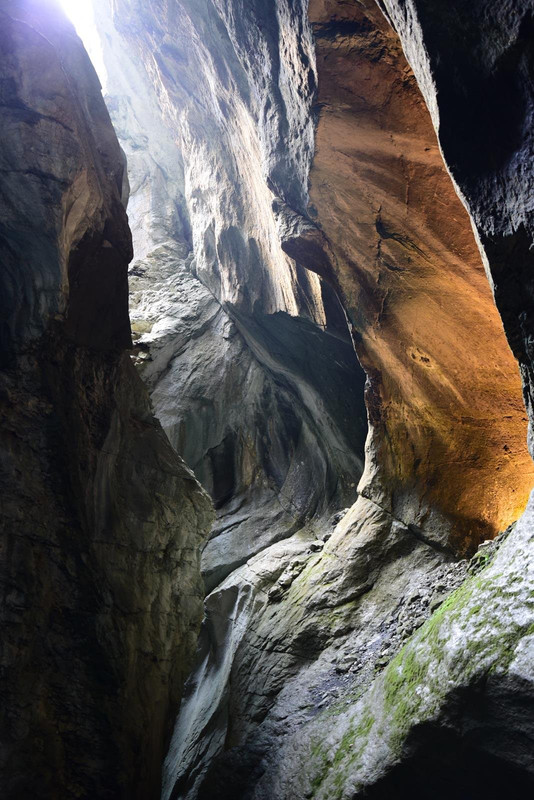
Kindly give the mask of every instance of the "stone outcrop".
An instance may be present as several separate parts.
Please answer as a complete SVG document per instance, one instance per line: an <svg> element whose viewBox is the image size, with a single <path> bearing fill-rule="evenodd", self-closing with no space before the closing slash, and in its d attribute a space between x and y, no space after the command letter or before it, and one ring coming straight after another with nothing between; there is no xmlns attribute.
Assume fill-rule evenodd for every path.
<svg viewBox="0 0 534 800"><path fill-rule="evenodd" d="M531 203L533 179L532 152L533 148L532 111L533 6L531 0L511 0L496 7L486 0L463 5L454 13L433 2L381 0L380 4L398 34L431 114L445 161L471 217L510 345L520 365L527 407L532 417L532 357L533 315L531 295L533 212Z"/></svg>
<svg viewBox="0 0 534 800"><path fill-rule="evenodd" d="M2 336L0 385L2 536L0 563L2 606L0 792L4 798L99 797L157 797L161 764L172 719L193 654L202 611L199 550L211 523L211 503L193 475L174 451L151 410L148 394L124 349L131 346L128 312L127 266L132 256L131 239L123 204L123 159L90 61L72 27L53 1L7 0L0 9L0 64L1 146L0 225Z"/></svg>
<svg viewBox="0 0 534 800"><path fill-rule="evenodd" d="M164 797L349 797L378 780L401 756L412 727L418 723L416 707L394 712L404 723L388 756L385 738L390 718L377 727L363 711L387 682L417 693L424 666L413 676L408 672L417 640L402 651L402 645L454 588L453 551L464 553L514 520L525 504L532 482L532 466L526 447L526 421L516 364L508 347L468 219L441 160L430 117L397 40L374 4L309 4L317 44L318 98L317 148L310 175L311 207L290 207L279 185L275 205L283 247L301 266L316 271L334 287L349 317L356 348L369 377L367 404L372 424L359 500L325 542L307 534L267 548L226 579L207 599L207 616L197 668L191 680L166 763ZM496 666L511 643L529 628L507 619L500 630L502 651L494 650ZM450 736L443 764L452 764L463 743L457 732L470 724L467 705L464 720ZM483 658L457 688L465 693L490 666ZM447 659L435 667L436 686L447 680ZM446 716L450 697L442 694L432 707ZM406 769L403 792L409 793L417 769ZM472 764L482 765L490 757L481 745ZM445 611L421 628L434 630ZM353 722L344 729L337 716L345 713ZM459 650L472 636L467 622ZM461 775L449 785L461 791ZM459 597L470 597L470 589L462 588ZM484 789L495 791L490 777ZM528 576L521 590L529 593Z"/></svg>
<svg viewBox="0 0 534 800"><path fill-rule="evenodd" d="M406 798L411 797L488 797L497 800L505 790L520 795L531 793L534 785L534 765L532 760L533 640L532 566L533 528L532 499L520 521L489 564L482 571L468 579L417 632L360 699L343 698L330 709L330 720L321 714L306 727L303 738L290 743L270 778L275 788L252 796L329 798L336 797Z"/></svg>
<svg viewBox="0 0 534 800"><path fill-rule="evenodd" d="M510 534L492 563L458 589L390 662L391 646L386 655L389 666L364 688L360 684L294 733L249 797L381 798L404 797L501 797L506 790L518 795L532 793L534 774L530 755L534 734L532 724L532 501L514 531ZM520 363L529 408L529 317L525 307L532 287L525 271L530 263L525 248L512 249L511 242L528 240L529 144L529 100L532 44L526 35L530 21L530 5L518 3L504 4L498 14L486 4L465 4L459 13L432 3L386 3L431 111L449 167L475 223L483 257L494 278L494 292L512 348ZM495 107L505 96L515 112L510 119ZM487 560L482 550L478 562Z"/></svg>

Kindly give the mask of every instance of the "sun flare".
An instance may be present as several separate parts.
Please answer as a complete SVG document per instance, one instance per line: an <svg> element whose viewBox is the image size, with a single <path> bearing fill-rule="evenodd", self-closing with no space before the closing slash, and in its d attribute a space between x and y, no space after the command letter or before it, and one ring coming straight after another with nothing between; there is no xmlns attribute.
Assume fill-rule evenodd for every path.
<svg viewBox="0 0 534 800"><path fill-rule="evenodd" d="M87 51L90 57L101 82L104 88L106 77L106 71L104 63L101 45L95 22L95 18L92 0L59 0L61 6L74 25L78 34L82 40Z"/></svg>

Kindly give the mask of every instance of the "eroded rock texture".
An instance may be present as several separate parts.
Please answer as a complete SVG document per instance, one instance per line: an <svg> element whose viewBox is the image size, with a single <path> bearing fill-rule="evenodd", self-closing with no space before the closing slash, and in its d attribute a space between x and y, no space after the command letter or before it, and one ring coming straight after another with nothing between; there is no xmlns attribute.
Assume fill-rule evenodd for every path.
<svg viewBox="0 0 534 800"><path fill-rule="evenodd" d="M518 376L465 213L441 159L432 124L467 203L496 283L494 292L529 394L530 347L526 244L530 186L529 5L506 2L494 19L483 1L451 11L430 2L384 2L415 72L414 78L395 34L374 2L216 0L96 1L107 73L107 103L130 164L130 213L137 254L130 270L136 358L165 431L212 495L218 514L203 562L208 595L200 645L164 766L163 796L172 800L390 797L465 796L500 797L508 785L523 795L532 788L532 509L494 545L484 544L472 562L457 559L511 523L524 506L533 478ZM197 557L209 515L209 502L152 417L138 378L120 349L129 345L125 271L131 252L121 197L125 193L120 154L92 72L72 31L47 5L18 1L2 10L6 139L4 217L6 305L4 392L7 517L11 526L6 553L6 681L8 795L155 796L169 710L178 695L199 620ZM509 114L490 134L491 101L510 85ZM365 370L370 427L362 477L363 377L355 349ZM510 251L517 257L518 270L504 270ZM477 151L473 130L488 136ZM467 150L452 138L455 125Z"/></svg>
<svg viewBox="0 0 534 800"><path fill-rule="evenodd" d="M381 5L398 33L431 113L446 163L472 217L510 344L520 365L528 410L532 414L532 351L533 323L531 270L533 257L531 248L533 232L532 181L533 46L532 42L534 6L531 0L510 0L495 7L491 2L460 3L453 11L432 2L397 2L386 0Z"/></svg>
<svg viewBox="0 0 534 800"><path fill-rule="evenodd" d="M401 518L462 551L505 528L523 510L534 476L525 441L525 412L520 396L517 364L507 344L466 213L444 167L429 114L396 37L374 2L351 4L312 0L309 11L317 43L319 117L316 154L310 177L312 210L329 245L327 255L355 331L357 352L371 380L366 399L373 430L367 467L370 479L360 489Z"/></svg>
<svg viewBox="0 0 534 800"><path fill-rule="evenodd" d="M528 767L517 776L521 745L509 737L497 703L486 721L473 722L479 683L490 668L501 672L494 691L507 693L507 652L529 628L529 621L511 598L495 603L504 621L495 627L492 654L476 655L475 627L484 632L495 623L479 612L506 582L489 590L482 605L467 584L445 607L403 651L402 646L461 579L449 550L466 551L513 520L522 508L532 483L532 468L526 448L526 416L520 400L517 367L507 345L468 220L441 161L430 118L396 38L373 4L310 4L317 46L319 117L309 210L276 205L283 247L302 265L331 281L351 320L356 347L370 378L368 405L372 427L360 498L325 544L298 536L263 551L214 590L207 600L207 619L199 661L180 714L166 766L164 797L211 798L353 797L367 789L410 751L412 730L430 713L438 715L432 763L438 776L455 769L447 785L433 778L433 791L473 792L478 769L491 763L483 791L499 795L492 730L500 724L506 776L515 777L517 788L529 786ZM423 642L438 629L440 641L448 641L459 618L463 629L451 655L429 663ZM429 748L399 776L401 796L424 796L424 785L413 781ZM471 771L461 775L456 761L465 744L473 758ZM456 689L466 700L450 730L444 720L455 712ZM390 797L397 773L375 788L378 796ZM525 598L530 592L529 572L517 573ZM528 716L518 738L530 736ZM470 580L486 587L487 574ZM520 530L529 538L528 514ZM521 701L529 705L527 685Z"/></svg>
<svg viewBox="0 0 534 800"><path fill-rule="evenodd" d="M485 572L472 577L437 615L431 616L469 572L489 560L483 548L474 566L455 559L511 523L524 507L533 479L517 366L506 341L468 218L443 164L429 113L397 38L375 3L315 2L166 2L149 9L129 0L99 1L97 8L108 74L107 101L130 163L131 215L139 255L132 268L132 314L139 364L165 429L217 502L218 520L203 560L209 593L197 664L188 686L164 769L164 798L255 798L352 797L376 784L377 797L388 795L387 771L402 759L412 731L434 711L447 744L438 774L454 763L472 719L469 704L452 731L443 732L453 692L469 693L491 667L506 672L506 652L529 627L528 615L517 621L512 599L495 606L503 620L492 641L494 659L471 652L473 607L490 605L492 586L481 601L467 586L491 586ZM353 357L353 343L368 376L367 403L371 427L359 497L348 513L327 523L324 516L353 501L360 471L362 375ZM445 642L462 628L448 655L425 651L428 632ZM515 539L528 543L528 516L502 547L510 554ZM529 595L529 576L510 563L508 577L523 581L519 593ZM476 744L478 766L493 758L491 748ZM401 791L416 792L408 765ZM480 614L481 631L494 623ZM473 668L458 656L469 651ZM512 775L516 756L506 757Z"/></svg>
<svg viewBox="0 0 534 800"><path fill-rule="evenodd" d="M1 400L1 473L2 533L0 567L2 594L0 794L6 798L145 798L158 796L161 764L172 717L189 667L202 611L199 550L211 522L211 501L173 449L151 411L148 395L124 350L131 344L127 302L127 266L132 256L130 232L122 203L123 161L94 70L76 34L54 2L9 0L0 9L0 69L1 141L0 228L2 329Z"/></svg>
<svg viewBox="0 0 534 800"><path fill-rule="evenodd" d="M113 6L102 0L96 6L108 73L107 102L129 162L132 197L129 208L137 254L131 270L132 318L142 374L149 386L155 410L171 440L215 500L218 520L202 560L209 590L252 555L317 519L325 517L353 503L363 467L366 414L363 402L364 374L354 354L344 312L332 288L284 254L279 235L280 217L306 207L308 174L314 137L311 107L315 86L312 42L302 4L175 2L144 10L127 0Z"/></svg>
<svg viewBox="0 0 534 800"><path fill-rule="evenodd" d="M531 499L523 516L488 567L466 581L418 631L361 698L343 698L330 709L330 718L320 714L302 731L303 737L292 741L279 763L291 763L291 769L277 768L273 793L259 796L286 797L399 798L418 797L488 797L497 800L505 790L520 795L531 793L534 786L534 765L531 758L533 736L533 643L532 566L533 524Z"/></svg>
<svg viewBox="0 0 534 800"><path fill-rule="evenodd" d="M270 774L268 786L259 781L253 797L377 798L438 797L500 797L506 790L520 795L532 792L534 777L530 755L533 740L532 711L533 662L532 657L532 521L530 505L491 565L469 580L430 619L358 699L346 695L291 737ZM453 10L435 3L387 3L436 123L446 159L449 145L451 171L458 181L479 232L485 258L496 275L495 295L514 352L519 358L528 393L528 313L523 309L532 288L525 272L530 259L517 248L511 261L510 241L524 238L524 220L528 218L530 157L525 159L530 135L528 94L531 86L531 42L523 35L530 19L530 7L520 3L503 4L498 11L483 4L463 4ZM516 124L520 111L523 142L518 144ZM516 115L509 118L501 113L510 101ZM322 185L312 187L312 198L329 190ZM500 118L489 126L488 111ZM461 181L459 150L465 171ZM372 147L381 139L375 131ZM430 54L431 73L424 46ZM437 100L431 85L436 80ZM338 45L344 39L339 28ZM322 160L319 146L316 164Z"/></svg>

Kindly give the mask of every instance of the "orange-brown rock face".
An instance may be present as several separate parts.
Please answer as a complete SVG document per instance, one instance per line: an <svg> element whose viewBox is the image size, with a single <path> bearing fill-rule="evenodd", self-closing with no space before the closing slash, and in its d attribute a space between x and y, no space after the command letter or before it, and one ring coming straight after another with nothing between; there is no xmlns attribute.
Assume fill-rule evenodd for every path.
<svg viewBox="0 0 534 800"><path fill-rule="evenodd" d="M375 477L362 489L401 518L429 533L445 535L460 552L506 527L521 512L534 481L533 466L526 447L526 420L517 365L508 347L470 225L470 221L445 170L428 113L397 38L371 0L356 4L333 0L311 0L310 15L316 37L319 84L319 113L316 154L311 175L311 210L329 243L330 261L353 327L358 354L370 378L367 400L372 428L368 470Z"/></svg>

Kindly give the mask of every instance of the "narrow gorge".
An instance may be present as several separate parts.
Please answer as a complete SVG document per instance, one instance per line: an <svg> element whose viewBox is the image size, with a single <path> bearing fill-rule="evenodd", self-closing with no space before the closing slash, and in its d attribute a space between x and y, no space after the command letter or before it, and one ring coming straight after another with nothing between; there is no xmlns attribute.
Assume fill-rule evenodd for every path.
<svg viewBox="0 0 534 800"><path fill-rule="evenodd" d="M0 795L7 800L87 798L153 800L495 800L525 797L534 789L534 455L531 428L534 418L534 0L37 0L3 0L0 4L0 274L1 652Z"/></svg>

